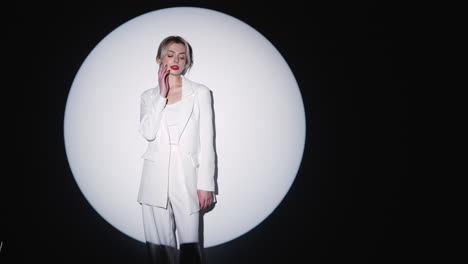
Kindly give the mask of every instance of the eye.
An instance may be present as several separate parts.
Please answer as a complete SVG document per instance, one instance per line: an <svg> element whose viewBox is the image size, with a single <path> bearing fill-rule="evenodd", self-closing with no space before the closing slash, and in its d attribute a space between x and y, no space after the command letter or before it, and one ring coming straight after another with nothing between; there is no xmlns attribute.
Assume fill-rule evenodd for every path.
<svg viewBox="0 0 468 264"><path fill-rule="evenodd" d="M170 58L174 56L172 55L168 55L169 58L170 56Z"/></svg>
<svg viewBox="0 0 468 264"><path fill-rule="evenodd" d="M185 57L180 57L181 60L185 60Z"/></svg>

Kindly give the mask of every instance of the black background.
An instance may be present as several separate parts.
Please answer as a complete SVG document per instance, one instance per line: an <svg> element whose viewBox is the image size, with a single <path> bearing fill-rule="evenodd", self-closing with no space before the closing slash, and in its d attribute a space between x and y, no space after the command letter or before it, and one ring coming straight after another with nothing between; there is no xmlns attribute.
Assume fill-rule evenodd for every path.
<svg viewBox="0 0 468 264"><path fill-rule="evenodd" d="M306 145L303 160L296 179L288 194L271 216L247 234L229 243L206 249L207 263L332 263L355 261L362 263L407 263L413 238L405 209L404 191L408 175L407 116L410 67L408 46L410 22L405 6L341 4L322 5L290 1L284 3L225 1L155 1L144 3L129 2L125 3L101 4L66 3L51 5L37 4L33 6L20 3L4 12L15 17L6 23L5 53L10 70L7 75L14 84L9 90L19 94L12 100L14 112L13 147L17 163L10 163L19 174L4 178L3 191L1 238L3 245L0 259L2 263L18 263L44 260L50 263L146 263L145 245L119 232L98 215L79 191L67 163L63 139L63 118L67 96L73 80L83 61L99 41L123 23L145 13L166 7L185 6L203 7L219 11L240 19L260 32L280 51L295 75L303 97L307 121Z"/></svg>

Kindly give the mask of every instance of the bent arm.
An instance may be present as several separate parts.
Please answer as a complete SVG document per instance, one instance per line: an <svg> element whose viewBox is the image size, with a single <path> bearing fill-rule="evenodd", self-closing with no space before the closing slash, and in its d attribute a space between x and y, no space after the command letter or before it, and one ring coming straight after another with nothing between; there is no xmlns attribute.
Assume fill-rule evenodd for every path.
<svg viewBox="0 0 468 264"><path fill-rule="evenodd" d="M212 104L210 90L204 89L199 92L198 98L200 111L200 148L199 161L198 176L197 189L214 192L215 188L215 181L214 177L215 167L214 135Z"/></svg>
<svg viewBox="0 0 468 264"><path fill-rule="evenodd" d="M145 139L149 141L153 141L156 137L161 122L162 112L166 105L167 99L161 96L157 92L157 95L141 94L140 115L140 119L139 132Z"/></svg>

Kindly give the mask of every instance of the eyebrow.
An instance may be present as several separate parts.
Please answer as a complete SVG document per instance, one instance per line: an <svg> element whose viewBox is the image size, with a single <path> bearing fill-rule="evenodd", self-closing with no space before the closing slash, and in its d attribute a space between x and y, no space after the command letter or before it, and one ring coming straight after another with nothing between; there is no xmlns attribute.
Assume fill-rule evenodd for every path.
<svg viewBox="0 0 468 264"><path fill-rule="evenodd" d="M177 53L175 51L169 50L167 51L170 52ZM180 54L185 54L185 52L181 52Z"/></svg>

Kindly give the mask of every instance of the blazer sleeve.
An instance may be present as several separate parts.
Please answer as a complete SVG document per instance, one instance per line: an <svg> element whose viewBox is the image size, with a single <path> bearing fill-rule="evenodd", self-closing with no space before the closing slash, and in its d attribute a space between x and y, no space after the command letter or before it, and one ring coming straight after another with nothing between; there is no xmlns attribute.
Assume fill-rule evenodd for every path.
<svg viewBox="0 0 468 264"><path fill-rule="evenodd" d="M199 163L198 172L197 189L215 192L215 181L214 177L215 167L214 135L212 104L211 94L209 88L204 89L199 89L198 94L198 100L200 112L200 146Z"/></svg>
<svg viewBox="0 0 468 264"><path fill-rule="evenodd" d="M145 92L141 95L140 112L140 120L139 131L142 136L148 141L153 141L156 137L161 122L162 112L164 110L167 100L167 98L160 96L158 91L155 96L150 93Z"/></svg>

